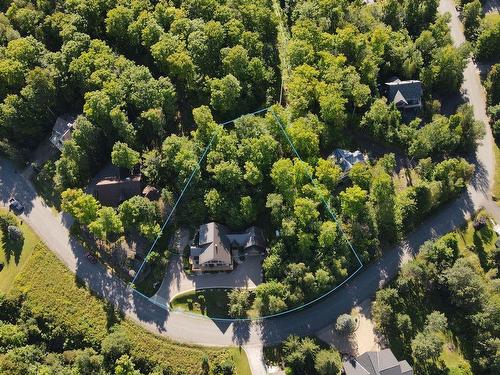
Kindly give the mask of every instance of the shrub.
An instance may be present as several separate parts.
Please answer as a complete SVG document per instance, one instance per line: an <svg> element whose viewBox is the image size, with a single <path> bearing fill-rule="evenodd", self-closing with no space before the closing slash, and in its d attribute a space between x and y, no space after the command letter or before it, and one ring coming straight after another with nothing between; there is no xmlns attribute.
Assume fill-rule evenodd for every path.
<svg viewBox="0 0 500 375"><path fill-rule="evenodd" d="M317 354L315 360L315 368L319 375L335 375L339 374L342 368L342 361L339 352L334 349L329 350L320 350Z"/></svg>
<svg viewBox="0 0 500 375"><path fill-rule="evenodd" d="M345 335L347 336L353 334L356 329L356 322L354 318L350 315L348 314L341 314L337 319L336 323L335 328L341 335Z"/></svg>
<svg viewBox="0 0 500 375"><path fill-rule="evenodd" d="M17 218L11 213L9 212L0 212L0 230L4 233L8 232L7 231L9 226L17 226L18 222Z"/></svg>
<svg viewBox="0 0 500 375"><path fill-rule="evenodd" d="M234 373L234 364L232 361L226 360L221 363L217 364L213 367L212 374L215 375L233 375Z"/></svg>
<svg viewBox="0 0 500 375"><path fill-rule="evenodd" d="M20 228L14 225L9 225L7 228L7 236L10 241L17 243L21 243L24 241L24 237L23 233Z"/></svg>
<svg viewBox="0 0 500 375"><path fill-rule="evenodd" d="M117 329L112 332L102 341L101 346L101 352L106 360L110 364L114 363L123 355L129 353L132 346L130 341L125 331L120 329Z"/></svg>

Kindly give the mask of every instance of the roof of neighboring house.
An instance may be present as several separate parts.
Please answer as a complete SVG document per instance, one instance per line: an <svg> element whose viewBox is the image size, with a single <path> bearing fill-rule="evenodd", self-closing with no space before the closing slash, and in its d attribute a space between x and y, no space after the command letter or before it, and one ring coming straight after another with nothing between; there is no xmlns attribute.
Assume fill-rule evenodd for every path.
<svg viewBox="0 0 500 375"><path fill-rule="evenodd" d="M398 361L390 349L385 349L379 352L373 351L364 353L356 358L344 362L344 368L346 375L413 375L413 370L406 360L402 361Z"/></svg>
<svg viewBox="0 0 500 375"><path fill-rule="evenodd" d="M141 195L141 176L134 176L126 179L121 179L113 177L100 180L96 185L95 193L98 200L105 206L117 206L125 200L137 195Z"/></svg>
<svg viewBox="0 0 500 375"><path fill-rule="evenodd" d="M387 97L390 102L407 104L412 101L416 101L421 99L423 92L421 82L417 80L413 80L403 81L397 79L393 81L386 83L387 87Z"/></svg>
<svg viewBox="0 0 500 375"><path fill-rule="evenodd" d="M232 260L231 253L231 247L242 247L245 249L252 247L257 247L265 249L266 243L262 229L253 226L241 233L230 233L229 229L223 225L213 222L211 222L200 226L199 231L199 236L198 247L191 247L191 256L199 256L199 263L202 264L211 261L219 261L225 264L231 264Z"/></svg>
<svg viewBox="0 0 500 375"><path fill-rule="evenodd" d="M50 140L57 148L61 149L64 141L71 139L71 133L73 129L73 125L75 120L74 116L66 114L57 118L53 128L52 133Z"/></svg>
<svg viewBox="0 0 500 375"><path fill-rule="evenodd" d="M359 150L352 152L347 150L339 149L335 149L330 156L330 158L334 158L340 166L343 172L347 172L351 169L353 165L361 162L365 162L365 157L363 153Z"/></svg>

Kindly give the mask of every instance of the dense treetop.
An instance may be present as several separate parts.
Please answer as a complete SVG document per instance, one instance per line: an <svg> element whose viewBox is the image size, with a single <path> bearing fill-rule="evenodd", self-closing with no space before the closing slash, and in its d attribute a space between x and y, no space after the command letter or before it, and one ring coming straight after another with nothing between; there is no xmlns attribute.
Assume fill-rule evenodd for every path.
<svg viewBox="0 0 500 375"><path fill-rule="evenodd" d="M436 207L459 194L474 170L461 156L474 149L482 133L481 124L474 120L471 106L463 105L452 116L442 114L440 100L458 92L469 51L468 46L458 49L452 45L446 16L437 16L437 1L385 0L371 5L343 0L281 2L281 11L269 0L191 0L49 1L3 0L0 9L0 151L11 158L24 159L49 133L57 116L69 112L77 115L71 140L64 143L61 155L43 166L41 176L62 195L62 206L100 243L116 242L123 234L137 233L151 241L161 233L158 223L190 177L192 182L176 215L177 224L195 226L212 219L239 230L258 222L266 228L270 251L263 264L266 282L255 291L255 303L262 313L273 313L313 298L342 281L357 265L347 239L365 262L377 257L383 245L398 240ZM145 182L160 190L162 198L158 204L136 196L116 208L104 207L81 190L100 168L109 162L128 171L139 165ZM384 83L394 78L422 80L424 92L422 111L410 120L384 97ZM355 150L363 146L357 141L363 137L383 148L383 153L345 173L328 155L337 147ZM217 123L271 105L294 147L292 148L271 112L261 116L244 116L224 128ZM403 166L389 150L412 162L405 170L409 180L403 184L397 176ZM195 168L207 145L211 145L199 169ZM283 86L282 103L276 104Z"/></svg>

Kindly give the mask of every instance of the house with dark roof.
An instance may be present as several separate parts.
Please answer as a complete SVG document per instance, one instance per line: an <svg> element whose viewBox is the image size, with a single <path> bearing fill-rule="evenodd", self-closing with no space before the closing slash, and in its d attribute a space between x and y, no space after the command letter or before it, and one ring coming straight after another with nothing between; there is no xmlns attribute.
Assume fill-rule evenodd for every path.
<svg viewBox="0 0 500 375"><path fill-rule="evenodd" d="M423 91L421 82L417 80L412 80L402 81L397 79L393 81L386 83L386 95L389 102L395 104L398 109L403 110L420 110L422 107L422 101Z"/></svg>
<svg viewBox="0 0 500 375"><path fill-rule="evenodd" d="M76 118L71 115L67 114L58 117L54 125L50 139L50 141L57 149L62 150L64 142L70 140L72 133L74 129L74 123Z"/></svg>
<svg viewBox="0 0 500 375"><path fill-rule="evenodd" d="M107 177L97 182L95 186L94 194L102 205L107 206L115 207L119 205L124 201L134 196L141 194L141 175L136 175L125 178L113 177Z"/></svg>
<svg viewBox="0 0 500 375"><path fill-rule="evenodd" d="M335 149L329 157L329 158L334 160L341 168L344 173L347 173L355 164L360 163L365 163L366 161L365 155L359 150L352 152L347 150L341 149Z"/></svg>
<svg viewBox="0 0 500 375"><path fill-rule="evenodd" d="M247 254L263 253L266 249L266 241L263 232L260 228L253 226L240 233L231 233L229 229L223 225L213 222L211 222L200 226L196 243L190 249L190 262L194 271L229 271L233 269L233 251L241 250Z"/></svg>
<svg viewBox="0 0 500 375"><path fill-rule="evenodd" d="M343 363L344 373L346 375L413 375L413 370L406 360L398 361L390 349L389 348L381 351L374 351L366 352L358 357L349 359Z"/></svg>

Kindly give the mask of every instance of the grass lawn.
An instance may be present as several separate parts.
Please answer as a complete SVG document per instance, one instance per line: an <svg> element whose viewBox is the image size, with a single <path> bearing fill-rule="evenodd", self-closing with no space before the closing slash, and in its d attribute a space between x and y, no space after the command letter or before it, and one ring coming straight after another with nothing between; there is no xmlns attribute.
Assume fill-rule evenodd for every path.
<svg viewBox="0 0 500 375"><path fill-rule="evenodd" d="M106 336L113 325L117 325L124 330L132 343L133 348L131 354L134 360L138 363L161 364L170 366L174 373L181 371L186 374L200 374L203 355L207 355L211 363L217 363L226 358L233 357L237 368L237 375L250 375L245 352L241 352L236 348L214 348L180 344L148 332L133 322L120 316L111 306L93 294L76 280L74 275L43 244L39 243L14 282L9 293L11 297L24 296L26 304L35 315L51 322L54 327L58 327L69 337L86 346L99 347L102 340Z"/></svg>
<svg viewBox="0 0 500 375"><path fill-rule="evenodd" d="M24 242L22 248L20 250L9 249L7 244L3 240L2 234L0 231L0 263L4 263L4 267L0 274L0 292L7 293L12 285L15 277L23 268L32 253L35 246L40 240L27 224L23 223L20 227L24 235ZM4 209L0 209L3 213L8 211Z"/></svg>
<svg viewBox="0 0 500 375"><path fill-rule="evenodd" d="M203 315L212 318L230 318L228 310L228 305L229 301L228 294L232 289L200 289L202 290L191 291L178 295L172 300L170 304L172 308ZM255 317L259 314L254 310L248 310L248 317ZM200 296L203 296L205 302L200 302Z"/></svg>
<svg viewBox="0 0 500 375"><path fill-rule="evenodd" d="M495 143L494 147L495 159L495 167L496 165L495 172L496 170L495 176L493 190L492 194L498 205L499 204L500 206L500 148Z"/></svg>
<svg viewBox="0 0 500 375"><path fill-rule="evenodd" d="M447 369L447 373L452 374L464 374L471 373L470 366L469 362L466 360L454 345L448 342L443 345L443 350L441 354L439 359L443 361ZM467 368L469 371L465 371Z"/></svg>
<svg viewBox="0 0 500 375"><path fill-rule="evenodd" d="M486 226L477 231L474 229L472 221L468 221L465 226L457 230L459 250L464 256L477 258L481 266L485 272L494 267L494 255L495 243L497 239L497 235L493 230L491 223L488 218ZM484 215L485 211L480 211L477 215Z"/></svg>

